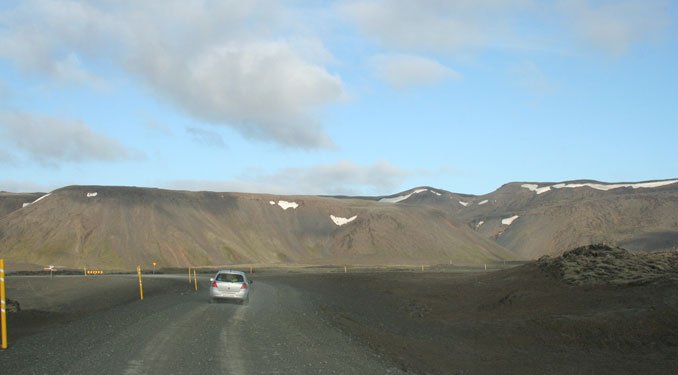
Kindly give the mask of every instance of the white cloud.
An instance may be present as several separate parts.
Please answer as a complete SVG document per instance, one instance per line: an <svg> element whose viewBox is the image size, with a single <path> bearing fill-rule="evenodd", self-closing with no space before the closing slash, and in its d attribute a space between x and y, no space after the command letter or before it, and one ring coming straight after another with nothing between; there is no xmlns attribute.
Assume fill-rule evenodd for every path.
<svg viewBox="0 0 678 375"><path fill-rule="evenodd" d="M382 54L374 56L370 59L370 65L380 79L386 82L393 87L401 89L419 85L435 83L445 79L458 78L459 74L436 61L419 56L398 54Z"/></svg>
<svg viewBox="0 0 678 375"><path fill-rule="evenodd" d="M515 20L511 17L521 10L529 7L530 0L473 0L451 1L429 0L416 1L400 0L359 0L347 2L340 7L341 12L356 23L360 30L390 48L413 50L430 50L450 52L456 52L468 49L475 49L505 39L511 35Z"/></svg>
<svg viewBox="0 0 678 375"><path fill-rule="evenodd" d="M516 84L527 90L534 95L543 96L553 93L555 89L555 87L539 66L534 61L525 61L516 65L510 70L510 72Z"/></svg>
<svg viewBox="0 0 678 375"><path fill-rule="evenodd" d="M624 52L635 45L660 37L666 32L669 22L670 2L666 0L570 0L548 1L526 0L422 0L418 1L398 0L355 0L342 3L339 7L340 12L357 26L361 32L390 50L405 51L449 53L462 56L470 51L474 52L495 48L524 50L559 51L571 49L583 44L592 45L606 52L616 54Z"/></svg>
<svg viewBox="0 0 678 375"><path fill-rule="evenodd" d="M85 67L99 63L109 64L135 75L156 94L197 119L235 128L245 136L277 142L288 146L307 148L328 147L333 144L323 130L318 119L319 110L326 104L344 97L343 83L339 76L328 71L323 63L331 60L330 54L315 36L297 26L304 9L267 0L195 1L131 2L93 2L67 1L26 1L12 9L0 11L0 56L10 60L26 71L49 75L56 79L83 82L95 80L94 75Z"/></svg>
<svg viewBox="0 0 678 375"><path fill-rule="evenodd" d="M626 52L632 45L654 39L659 38L669 23L669 3L664 0L630 0L610 1L568 0L560 2L560 7L566 16L565 23L583 40L594 47L613 54L620 54Z"/></svg>
<svg viewBox="0 0 678 375"><path fill-rule="evenodd" d="M0 81L0 102L8 103L12 97L12 93L9 87L8 87L6 83L1 80ZM2 105L1 103L0 106Z"/></svg>
<svg viewBox="0 0 678 375"><path fill-rule="evenodd" d="M144 116L147 117L142 123L142 125L147 131L147 132L156 136L160 135L163 136L171 136L173 133L172 128L168 125L155 119L150 116Z"/></svg>
<svg viewBox="0 0 678 375"><path fill-rule="evenodd" d="M342 95L341 80L318 66L307 63L299 58L290 45L283 42L253 42L241 45L233 44L219 46L195 55L190 59L183 61L159 54L147 53L141 75L151 80L152 85L158 92L182 107L196 117L215 123L227 124L237 129L247 136L262 139L274 140L287 145L299 147L327 147L333 144L310 115L310 111Z"/></svg>
<svg viewBox="0 0 678 375"><path fill-rule="evenodd" d="M368 194L379 195L391 193L410 173L382 160L366 167L347 161L343 161L333 164L318 165L306 168L287 168L274 173L268 174L259 173L242 176L237 180L224 181L212 180L183 180L170 182L167 187L175 189L246 192L254 193L291 194L335 195L355 195Z"/></svg>
<svg viewBox="0 0 678 375"><path fill-rule="evenodd" d="M93 130L84 122L75 120L67 120L50 117L42 117L26 113L12 112L0 113L0 132L3 136L2 140L10 142L16 148L24 152L33 159L44 164L51 164L61 162L77 162L93 160L106 161L111 161L135 158L140 157L137 152L127 149L114 139Z"/></svg>
<svg viewBox="0 0 678 375"><path fill-rule="evenodd" d="M196 142L209 146L216 147L227 147L221 135L215 131L194 127L188 127L185 132L189 133Z"/></svg>
<svg viewBox="0 0 678 375"><path fill-rule="evenodd" d="M63 59L54 61L50 67L51 73L63 82L74 82L80 84L86 84L95 87L103 87L103 80L83 67L80 59L75 53L70 53Z"/></svg>

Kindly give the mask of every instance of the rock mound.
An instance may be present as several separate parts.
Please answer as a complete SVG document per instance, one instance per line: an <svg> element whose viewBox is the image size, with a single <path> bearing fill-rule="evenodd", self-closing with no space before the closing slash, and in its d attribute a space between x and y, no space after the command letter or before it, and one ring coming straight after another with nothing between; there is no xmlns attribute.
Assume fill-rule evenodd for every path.
<svg viewBox="0 0 678 375"><path fill-rule="evenodd" d="M671 280L678 281L678 252L674 251L647 253L631 253L621 247L613 247L603 244L595 244L572 249L557 257L544 256L537 261L538 267L543 271L572 285L601 285L605 284L616 285L632 285L644 284L660 280Z"/></svg>

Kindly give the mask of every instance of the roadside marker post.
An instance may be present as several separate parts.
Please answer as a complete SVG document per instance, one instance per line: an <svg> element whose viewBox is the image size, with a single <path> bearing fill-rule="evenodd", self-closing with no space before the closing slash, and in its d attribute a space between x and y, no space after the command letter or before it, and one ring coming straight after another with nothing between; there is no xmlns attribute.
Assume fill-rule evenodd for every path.
<svg viewBox="0 0 678 375"><path fill-rule="evenodd" d="M347 266L344 266L344 273L347 273Z"/></svg>
<svg viewBox="0 0 678 375"><path fill-rule="evenodd" d="M1 338L2 336L1 345L1 349L7 349L7 334L6 311L6 305L5 282L4 259L0 259L0 314Z"/></svg>
<svg viewBox="0 0 678 375"><path fill-rule="evenodd" d="M138 279L139 283L140 299L141 300L145 299L144 298L143 293L142 279L141 270L141 265L137 266Z"/></svg>
<svg viewBox="0 0 678 375"><path fill-rule="evenodd" d="M196 292L198 290L198 286L196 272L194 267L193 272L193 276L195 287Z"/></svg>

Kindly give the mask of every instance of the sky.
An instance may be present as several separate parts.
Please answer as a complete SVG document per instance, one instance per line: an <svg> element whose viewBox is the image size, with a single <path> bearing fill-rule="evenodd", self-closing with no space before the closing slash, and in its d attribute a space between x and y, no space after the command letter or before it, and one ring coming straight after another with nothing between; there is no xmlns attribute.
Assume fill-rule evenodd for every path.
<svg viewBox="0 0 678 375"><path fill-rule="evenodd" d="M183 0L17 1L1 0L0 5L0 192L47 192L67 185L119 185L178 189L283 194L389 195L418 186L430 186L458 193L486 194L511 181L544 182L591 179L613 183L678 178L678 2L667 0L410 0L280 1L258 0L191 1Z"/></svg>

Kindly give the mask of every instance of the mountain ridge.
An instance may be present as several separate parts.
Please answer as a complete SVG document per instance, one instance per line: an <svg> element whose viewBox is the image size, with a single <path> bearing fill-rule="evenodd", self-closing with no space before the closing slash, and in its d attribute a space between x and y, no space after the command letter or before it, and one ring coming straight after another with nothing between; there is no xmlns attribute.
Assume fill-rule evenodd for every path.
<svg viewBox="0 0 678 375"><path fill-rule="evenodd" d="M237 263L345 263L386 264L453 261L479 263L513 258L512 254L491 241L478 236L443 210L430 207L403 207L356 199L338 199L313 196L177 191L152 188L91 186L72 186L55 190L38 202L12 212L0 219L0 246L5 257L19 263L62 264L75 267L98 262L113 268L128 269L138 262L147 263L155 259L166 265L176 266ZM346 219L356 216L355 220L341 225L332 220L332 216Z"/></svg>
<svg viewBox="0 0 678 375"><path fill-rule="evenodd" d="M239 263L381 264L450 262L477 263L521 259L535 259L543 255L556 255L568 249L593 243L607 243L626 247L633 251L669 250L678 246L678 180L670 179L623 183L611 183L582 179L560 182L510 182L485 195L460 194L429 186L416 187L391 195L368 197L260 194L178 190L123 186L76 185L60 188L48 193L0 193L0 255L16 263L42 265L61 264L80 267L85 264L100 263L115 269L130 269L137 263L158 260L170 266Z"/></svg>

